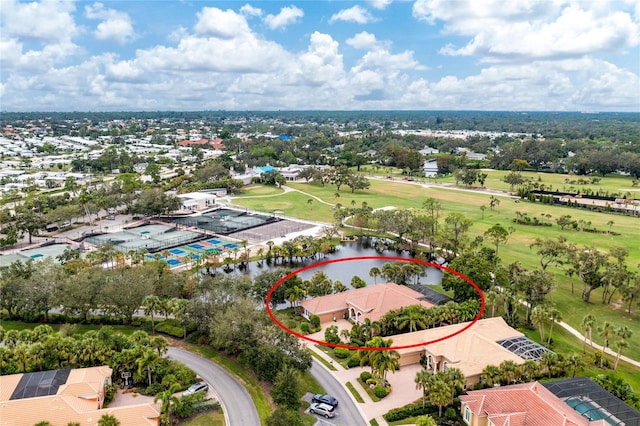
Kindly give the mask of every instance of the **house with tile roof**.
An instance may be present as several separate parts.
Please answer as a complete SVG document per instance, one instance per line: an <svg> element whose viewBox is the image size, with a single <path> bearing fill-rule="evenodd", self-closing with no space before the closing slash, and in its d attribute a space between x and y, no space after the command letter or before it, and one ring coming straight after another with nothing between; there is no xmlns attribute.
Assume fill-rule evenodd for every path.
<svg viewBox="0 0 640 426"><path fill-rule="evenodd" d="M609 426L613 424L626 424L617 422L609 423L603 418L591 419L584 416L563 401L538 382L528 383L470 391L465 395L460 396L462 418L468 426L549 426L553 425L562 426Z"/></svg>
<svg viewBox="0 0 640 426"><path fill-rule="evenodd" d="M403 307L414 305L420 305L429 308L434 305L427 301L421 293L404 286L393 283L382 283L384 284L371 285L361 288L305 300L300 303L302 314L307 319L314 314L319 316L321 323L343 318L347 318L359 324L363 323L367 319L373 322L378 320L389 311Z"/></svg>
<svg viewBox="0 0 640 426"><path fill-rule="evenodd" d="M502 317L493 317L479 320L465 331L459 332L471 323L467 322L386 337L393 340L393 347L409 346L423 342L426 344L416 347L398 349L400 356L399 362L401 366L422 362L426 369L434 373L452 368L460 369L465 377L465 388L473 385L479 382L483 370L490 365L498 365L504 361L512 361L519 365L524 363L526 359L499 343L515 338L521 338L523 334L509 326ZM454 337L439 340L452 335Z"/></svg>
<svg viewBox="0 0 640 426"><path fill-rule="evenodd" d="M111 384L112 370L108 365L95 367L66 370L57 370L0 376L0 426L31 426L42 421L47 421L55 426L76 422L82 426L95 426L100 418L107 413L116 417L122 425L139 426L159 426L161 404L140 403L133 405L110 408L104 406L106 387Z"/></svg>

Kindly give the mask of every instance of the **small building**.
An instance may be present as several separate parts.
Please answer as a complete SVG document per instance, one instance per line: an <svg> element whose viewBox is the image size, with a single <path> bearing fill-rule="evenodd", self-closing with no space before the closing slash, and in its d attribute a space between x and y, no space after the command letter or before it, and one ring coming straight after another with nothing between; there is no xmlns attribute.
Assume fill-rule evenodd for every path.
<svg viewBox="0 0 640 426"><path fill-rule="evenodd" d="M95 426L100 418L106 414L116 417L122 425L141 426L158 426L160 417L160 404L143 403L113 408L104 408L106 386L111 385L112 369L106 365L97 367L46 371L0 376L0 425L30 426L46 420L53 425L66 425L72 422L85 426Z"/></svg>
<svg viewBox="0 0 640 426"><path fill-rule="evenodd" d="M371 285L361 288L305 300L300 305L303 311L302 315L308 319L312 315L319 315L321 323L341 318L348 318L356 323L361 324L367 319L373 322L378 320L389 311L403 307L414 305L421 305L428 308L432 307L432 304L424 300L422 294L407 287L393 283L385 283L383 284Z"/></svg>
<svg viewBox="0 0 640 426"><path fill-rule="evenodd" d="M437 160L428 160L423 163L423 171L426 177L434 177L438 175L439 171Z"/></svg>
<svg viewBox="0 0 640 426"><path fill-rule="evenodd" d="M200 211L208 209L215 205L215 200L216 196L214 193L200 192L192 192L190 193L182 194L178 194L177 197L181 199L182 203L179 211Z"/></svg>

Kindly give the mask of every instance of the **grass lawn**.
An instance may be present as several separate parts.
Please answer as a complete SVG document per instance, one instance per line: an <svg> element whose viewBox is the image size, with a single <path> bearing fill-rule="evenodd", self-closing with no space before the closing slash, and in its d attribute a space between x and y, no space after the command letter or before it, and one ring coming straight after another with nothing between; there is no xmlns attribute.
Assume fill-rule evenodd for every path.
<svg viewBox="0 0 640 426"><path fill-rule="evenodd" d="M336 357L334 353L333 348L326 346L316 344L316 347L331 357L331 358L335 363L339 364L346 369L349 367L347 365L349 358L340 358Z"/></svg>
<svg viewBox="0 0 640 426"><path fill-rule="evenodd" d="M483 234L488 228L497 223L507 228L512 226L515 230L507 244L499 249L499 254L505 264L517 261L530 269L537 268L539 264L538 254L529 246L538 238L556 238L563 235L571 244L594 246L601 250L608 251L614 247L626 247L629 251L628 264L631 269L637 269L637 261L640 257L640 223L639 218L594 212L588 210L539 204L521 200L518 204L506 197L498 197L502 202L492 211L488 207L491 194L484 192L472 192L440 187L424 187L402 181L387 181L371 180L371 189L351 194L349 188L343 188L337 198L334 185L323 186L301 183L287 183L291 187L312 194L329 203L350 206L352 199L358 207L363 202L374 208L390 206L420 210L422 202L427 196L438 199L442 205L441 217L453 211L462 213L474 222L469 233L470 239ZM640 325L638 307L629 317L620 306L603 306L598 302L601 293L593 291L591 304L584 303L580 297L580 284L575 276L575 295L570 294L571 280L558 268L549 268L556 275L557 287L550 297L563 314L564 320L577 329L586 313L593 313L600 323L606 319L616 327L626 323L634 334L623 354L640 360L640 335ZM307 195L291 192L278 197L238 200L238 204L266 211L281 209L288 215L333 222L332 213L330 207L314 201L312 210L306 203ZM554 220L563 215L571 215L574 220L590 221L594 227L605 232L609 229L608 221L613 221L612 230L620 235L598 234L568 230L562 231ZM631 189L631 179L623 177L606 177L597 186L609 190ZM551 227L530 226L513 223L516 211L553 223ZM542 182L556 186L563 183L564 179L576 179L575 175L541 174ZM490 171L487 186L499 189L506 189L500 179L504 172ZM479 208L483 205L488 208L483 213Z"/></svg>
<svg viewBox="0 0 640 426"><path fill-rule="evenodd" d="M181 425L186 426L225 426L224 414L220 413L203 413L185 422L181 422Z"/></svg>
<svg viewBox="0 0 640 426"><path fill-rule="evenodd" d="M360 403L364 403L364 400L350 381L345 384L346 386L354 397L357 402Z"/></svg>
<svg viewBox="0 0 640 426"><path fill-rule="evenodd" d="M330 363L321 356L314 351L310 350L310 354L317 360L327 367L329 370L333 371L337 371L337 368Z"/></svg>
<svg viewBox="0 0 640 426"><path fill-rule="evenodd" d="M237 195L238 197L259 196L267 196L276 195L284 193L284 190L275 186L271 186L254 184L243 187L241 192Z"/></svg>

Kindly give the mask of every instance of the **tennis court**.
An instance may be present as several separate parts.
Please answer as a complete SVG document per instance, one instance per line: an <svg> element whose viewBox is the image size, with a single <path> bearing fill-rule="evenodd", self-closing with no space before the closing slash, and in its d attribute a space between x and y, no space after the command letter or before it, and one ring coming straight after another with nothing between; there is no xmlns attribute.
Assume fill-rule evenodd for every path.
<svg viewBox="0 0 640 426"><path fill-rule="evenodd" d="M226 235L261 226L266 224L281 221L276 217L241 211L226 209L218 209L211 212L196 216L177 218L173 220L174 223L185 226L198 228L222 235Z"/></svg>
<svg viewBox="0 0 640 426"><path fill-rule="evenodd" d="M122 231L91 236L83 240L98 247L107 244L112 244L115 250L127 253L131 250L139 250L144 249L151 253L178 246L182 244L189 244L195 242L204 237L202 233L195 232L187 230L179 230L174 226L155 224L151 224L134 228L126 229ZM186 253L176 252L175 255L181 255Z"/></svg>
<svg viewBox="0 0 640 426"><path fill-rule="evenodd" d="M191 264L204 256L214 255L213 256L221 255L226 252L241 248L241 245L227 240L210 238L209 239L175 247L152 254L149 254L145 257L149 260L163 260L172 268L178 267Z"/></svg>

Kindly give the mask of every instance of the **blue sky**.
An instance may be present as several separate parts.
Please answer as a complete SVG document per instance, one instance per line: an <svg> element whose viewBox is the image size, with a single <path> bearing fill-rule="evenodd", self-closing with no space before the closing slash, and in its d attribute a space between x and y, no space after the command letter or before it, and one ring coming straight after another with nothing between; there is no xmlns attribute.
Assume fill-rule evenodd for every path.
<svg viewBox="0 0 640 426"><path fill-rule="evenodd" d="M53 1L0 0L0 108L5 111L216 110L487 110L640 111L640 0L409 0L333 1Z"/></svg>

